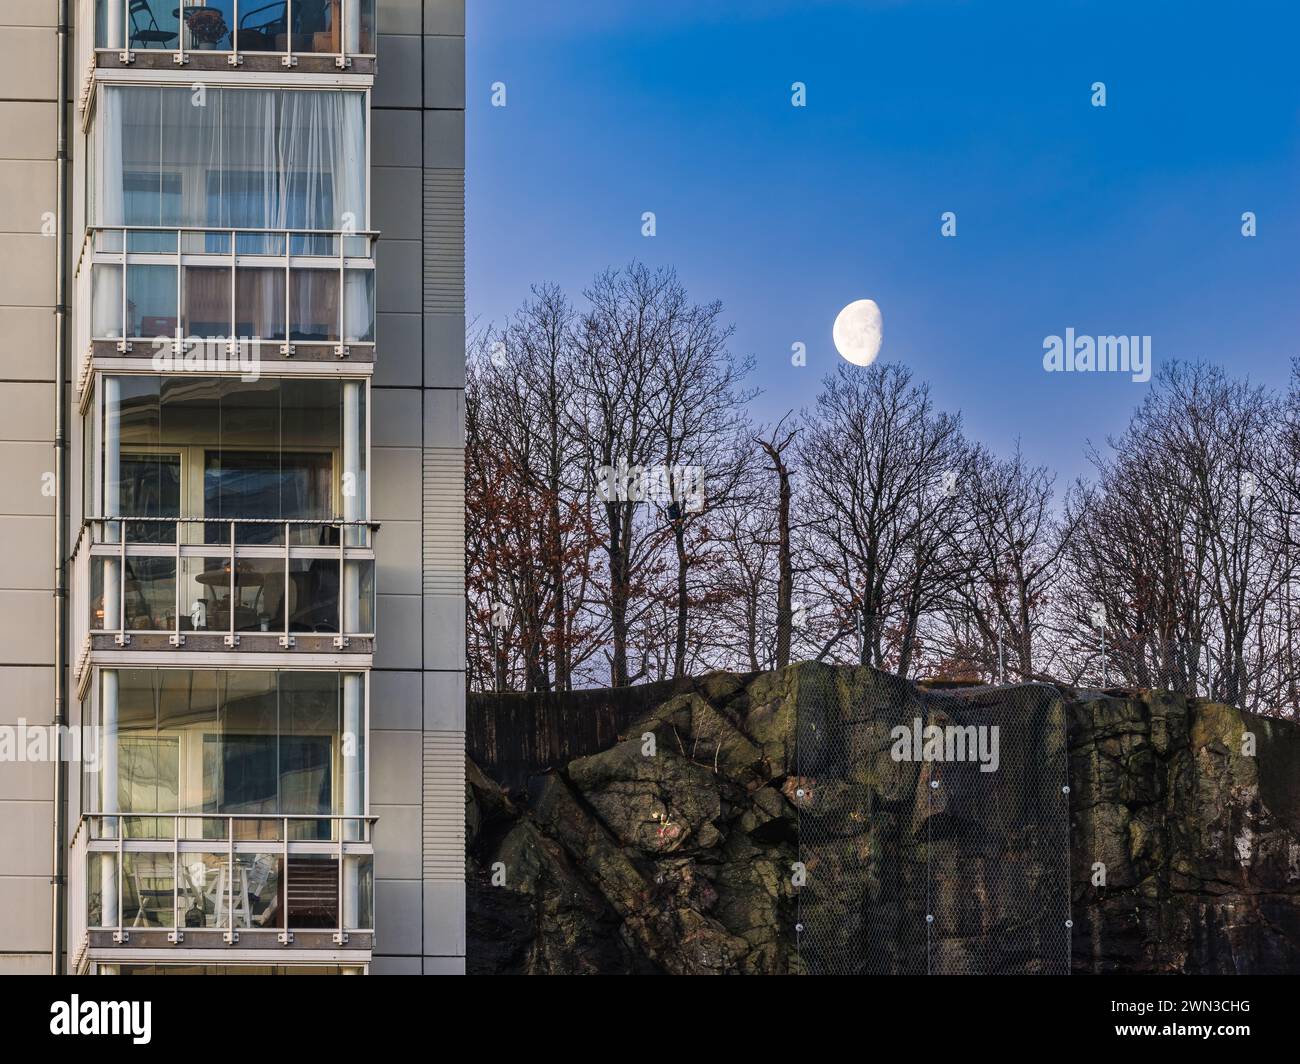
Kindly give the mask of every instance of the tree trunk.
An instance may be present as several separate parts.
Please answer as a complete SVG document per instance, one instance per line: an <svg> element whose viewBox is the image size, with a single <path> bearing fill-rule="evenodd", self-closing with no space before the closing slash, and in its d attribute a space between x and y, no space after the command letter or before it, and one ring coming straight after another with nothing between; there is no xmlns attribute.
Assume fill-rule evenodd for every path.
<svg viewBox="0 0 1300 1064"><path fill-rule="evenodd" d="M685 675L688 608L688 584L687 580L688 562L685 544L684 522L680 518L674 522L674 540L677 562L675 634L673 677L679 678Z"/></svg>

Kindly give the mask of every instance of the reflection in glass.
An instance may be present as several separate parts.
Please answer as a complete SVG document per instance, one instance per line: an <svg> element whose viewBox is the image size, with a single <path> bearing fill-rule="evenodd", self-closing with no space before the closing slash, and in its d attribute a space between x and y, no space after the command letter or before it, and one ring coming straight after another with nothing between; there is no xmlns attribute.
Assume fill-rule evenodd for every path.
<svg viewBox="0 0 1300 1064"><path fill-rule="evenodd" d="M128 264L127 269L127 335L134 338L174 338L178 322L176 282L177 272L175 266Z"/></svg>
<svg viewBox="0 0 1300 1064"><path fill-rule="evenodd" d="M374 929L373 881L373 855L358 855L345 857L345 920L344 925L346 929Z"/></svg>
<svg viewBox="0 0 1300 1064"><path fill-rule="evenodd" d="M229 543L231 520L241 544L282 544L286 521L310 522L291 529L292 542L299 546L336 546L339 534L324 521L365 518L365 397L362 382L335 379L265 378L252 383L236 379L183 375L166 377L136 375L105 378L103 446L117 448L102 457L103 469L114 468L104 512L131 517L169 517L182 515L182 500L202 501L199 516L213 520L184 528L185 542ZM131 543L175 543L176 526L169 521L127 522L126 533ZM181 611L187 615L196 595L190 587ZM343 462L353 459L352 475L344 485ZM112 483L118 484L115 501L111 494ZM274 607L262 611L275 617ZM345 405L350 415L345 429Z"/></svg>
<svg viewBox="0 0 1300 1064"><path fill-rule="evenodd" d="M246 927L283 928L285 916L283 871L281 855L276 853L236 853L235 858L236 872L247 903L242 913L236 912L236 925Z"/></svg>
<svg viewBox="0 0 1300 1064"><path fill-rule="evenodd" d="M155 451L151 452L122 450L119 461L119 480L120 486L118 515L134 517L171 517L180 515L181 475L181 460L178 452ZM175 541L176 527L174 523L158 521L134 521L125 523L128 541L135 543L167 543ZM131 435L142 443L154 443L157 438L155 426L146 422L134 425Z"/></svg>
<svg viewBox="0 0 1300 1064"><path fill-rule="evenodd" d="M306 53L328 53L339 54L342 50L342 0L296 0L293 8L294 18L294 31L290 45L290 51Z"/></svg>
<svg viewBox="0 0 1300 1064"><path fill-rule="evenodd" d="M361 764L344 749L340 673L249 670L115 669L116 695L106 683L104 698L115 698L117 755L116 808L124 822L134 817L142 837L171 837L146 834L159 831L149 814L211 814L185 822L181 837L226 838L226 826L219 814L263 814L240 839L276 839L281 829L271 817L287 814L306 815L304 820L290 820L290 839L330 839L334 833L329 822L311 817L341 814L343 758ZM362 736L365 722L360 719L350 726Z"/></svg>
<svg viewBox="0 0 1300 1064"><path fill-rule="evenodd" d="M123 0L127 18L127 46L131 49L163 49L172 50L177 47L180 33L176 12L179 6L177 0ZM116 43L109 46L117 47Z"/></svg>
<svg viewBox="0 0 1300 1064"><path fill-rule="evenodd" d="M89 852L87 856L87 906L86 911L88 928L116 927L118 922L118 901L116 883L116 854L105 852Z"/></svg>
<svg viewBox="0 0 1300 1064"><path fill-rule="evenodd" d="M134 927L173 927L175 923L174 898L175 877L172 853L143 853L126 851L123 856L124 875L123 914L123 925Z"/></svg>
<svg viewBox="0 0 1300 1064"><path fill-rule="evenodd" d="M283 341L285 337L285 294L286 276L284 269L255 268L239 266L236 270L236 308L238 319L236 326L236 336L271 341Z"/></svg>
<svg viewBox="0 0 1300 1064"><path fill-rule="evenodd" d="M105 339L120 339L123 334L122 283L122 266L114 264L95 264L92 269L92 295L91 326L92 338Z"/></svg>
<svg viewBox="0 0 1300 1064"><path fill-rule="evenodd" d="M175 612L176 572L175 557L148 557L134 556L126 559L126 580L123 587L125 625L126 631L174 631Z"/></svg>
<svg viewBox="0 0 1300 1064"><path fill-rule="evenodd" d="M242 880L232 878L228 854L213 852L185 852L180 855L178 913L182 928L208 928L229 927L232 908L239 907L243 897Z"/></svg>
<svg viewBox="0 0 1300 1064"><path fill-rule="evenodd" d="M289 568L289 594L287 606L290 633L337 633L339 629L339 566L336 558L292 559Z"/></svg>
<svg viewBox="0 0 1300 1064"><path fill-rule="evenodd" d="M312 269L295 269L290 271L290 340L297 341L335 342L339 340L339 276L335 271Z"/></svg>
<svg viewBox="0 0 1300 1064"><path fill-rule="evenodd" d="M366 269L350 269L345 272L345 341L349 343L358 342L373 342L375 313L374 302L374 271Z"/></svg>
<svg viewBox="0 0 1300 1064"><path fill-rule="evenodd" d="M182 327L185 336L206 339L230 336L232 317L231 292L231 271L225 267L204 267L186 266L184 273L184 289L185 303Z"/></svg>
<svg viewBox="0 0 1300 1064"><path fill-rule="evenodd" d="M206 50L227 51L231 50L234 21L234 0L176 0L182 16L186 49L198 51ZM258 0L244 0L246 8L256 6ZM170 3L174 0L162 0Z"/></svg>

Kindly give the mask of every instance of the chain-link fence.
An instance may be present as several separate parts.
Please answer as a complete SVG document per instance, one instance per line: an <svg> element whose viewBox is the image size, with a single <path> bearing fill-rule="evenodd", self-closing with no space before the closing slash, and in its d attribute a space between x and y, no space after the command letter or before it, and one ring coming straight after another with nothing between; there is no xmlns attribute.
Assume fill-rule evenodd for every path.
<svg viewBox="0 0 1300 1064"><path fill-rule="evenodd" d="M804 666L798 695L797 772L792 788L799 814L800 878L797 939L808 970L816 974L1066 974L1069 969L1069 850L1066 733L1063 701L1054 687L1042 685L939 691L870 670Z"/></svg>

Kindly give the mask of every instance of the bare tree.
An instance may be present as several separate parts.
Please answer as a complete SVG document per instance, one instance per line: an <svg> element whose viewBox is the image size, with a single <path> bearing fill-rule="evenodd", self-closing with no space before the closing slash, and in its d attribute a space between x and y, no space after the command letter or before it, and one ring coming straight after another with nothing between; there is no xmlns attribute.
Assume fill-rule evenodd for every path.
<svg viewBox="0 0 1300 1064"><path fill-rule="evenodd" d="M1014 672L1024 679L1046 678L1045 670L1036 666L1037 637L1044 622L1048 596L1061 575L1061 556L1070 545L1080 520L1076 514L1058 522L1053 512L1054 478L1044 466L1030 467L1018 443L1012 457L1001 461L979 446L972 450L967 479L958 487L968 501L967 520L959 540L960 576L954 583L959 613L969 616L979 637L983 669L993 675L994 655L1005 654Z"/></svg>
<svg viewBox="0 0 1300 1064"><path fill-rule="evenodd" d="M910 371L897 364L877 364L864 371L843 367L827 378L813 414L806 414L799 453L807 487L804 504L810 549L822 563L812 585L829 602L833 629L818 656L830 655L846 636L856 635L858 662L906 672L910 669L921 614L945 595L951 574L949 507L943 488L946 473L959 476L966 459L959 418L934 410L926 385L914 383Z"/></svg>
<svg viewBox="0 0 1300 1064"><path fill-rule="evenodd" d="M791 530L791 506L792 492L791 473L783 454L796 439L799 429L785 429L786 414L766 437L755 437L754 441L765 453L777 478L777 504L774 523L777 575L775 616L776 620L775 664L779 669L790 663L793 620L793 588L794 572Z"/></svg>

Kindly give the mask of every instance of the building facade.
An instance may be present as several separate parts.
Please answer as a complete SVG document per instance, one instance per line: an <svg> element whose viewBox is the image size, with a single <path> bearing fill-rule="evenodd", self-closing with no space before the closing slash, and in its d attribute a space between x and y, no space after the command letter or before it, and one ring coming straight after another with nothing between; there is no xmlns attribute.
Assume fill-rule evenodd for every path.
<svg viewBox="0 0 1300 1064"><path fill-rule="evenodd" d="M464 0L14 0L0 16L21 58L0 76L0 120L11 134L0 148L0 323L18 347L0 388L0 463L10 486L0 525L9 547L0 571L1 676L9 693L1 720L25 751L0 765L0 971L120 974L283 973L454 973L464 970L463 390L464 386ZM37 756L31 736L60 722L61 762ZM66 53L57 30L64 6L71 16Z"/></svg>

